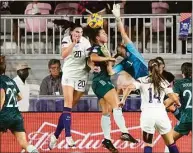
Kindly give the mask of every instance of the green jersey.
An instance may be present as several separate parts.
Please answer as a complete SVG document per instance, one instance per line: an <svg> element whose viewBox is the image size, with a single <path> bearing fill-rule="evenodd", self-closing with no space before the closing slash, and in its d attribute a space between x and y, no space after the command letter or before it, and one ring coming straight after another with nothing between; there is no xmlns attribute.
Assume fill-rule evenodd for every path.
<svg viewBox="0 0 193 153"><path fill-rule="evenodd" d="M94 74L93 81L98 81L102 79L105 80L110 80L110 76L108 75L107 66L107 62L94 62L94 65L98 67L98 69L92 73ZM102 51L101 48L101 46L97 45L95 45L91 47L90 50L90 54L94 53L98 55L98 56L105 57L105 56Z"/></svg>
<svg viewBox="0 0 193 153"><path fill-rule="evenodd" d="M0 75L0 90L2 90L2 88L5 92L5 101L2 108L1 107L0 115L1 117L6 116L11 116L11 114L15 115L15 113L19 113L17 102L17 96L20 91L19 90L15 82L7 76L5 75Z"/></svg>
<svg viewBox="0 0 193 153"><path fill-rule="evenodd" d="M180 107L181 113L180 122L183 123L192 122L192 79L186 78L185 79L177 80L174 85L174 92L179 94L181 105L181 109Z"/></svg>

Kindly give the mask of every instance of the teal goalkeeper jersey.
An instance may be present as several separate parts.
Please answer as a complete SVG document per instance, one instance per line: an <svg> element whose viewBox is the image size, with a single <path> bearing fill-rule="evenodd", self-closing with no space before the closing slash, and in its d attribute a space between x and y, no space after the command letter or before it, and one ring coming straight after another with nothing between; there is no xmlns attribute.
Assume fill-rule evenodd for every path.
<svg viewBox="0 0 193 153"><path fill-rule="evenodd" d="M180 122L184 123L191 122L192 122L192 79L186 78L185 79L177 80L174 85L174 92L179 94L181 105L181 113Z"/></svg>

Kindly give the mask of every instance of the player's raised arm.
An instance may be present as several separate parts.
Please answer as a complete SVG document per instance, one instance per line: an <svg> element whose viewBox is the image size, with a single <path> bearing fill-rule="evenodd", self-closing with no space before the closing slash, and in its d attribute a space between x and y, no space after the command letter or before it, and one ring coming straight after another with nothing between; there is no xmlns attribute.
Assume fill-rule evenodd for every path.
<svg viewBox="0 0 193 153"><path fill-rule="evenodd" d="M72 42L70 45L69 42L66 41L65 38L63 39L62 44L62 48L61 55L63 59L67 57L72 51L77 42L77 38L78 40L77 35L78 34L72 34Z"/></svg>
<svg viewBox="0 0 193 153"><path fill-rule="evenodd" d="M132 42L128 36L125 31L124 26L121 20L120 15L120 5L119 4L115 4L114 3L112 12L116 19L117 23L118 29L120 32L125 44L130 43L128 42Z"/></svg>

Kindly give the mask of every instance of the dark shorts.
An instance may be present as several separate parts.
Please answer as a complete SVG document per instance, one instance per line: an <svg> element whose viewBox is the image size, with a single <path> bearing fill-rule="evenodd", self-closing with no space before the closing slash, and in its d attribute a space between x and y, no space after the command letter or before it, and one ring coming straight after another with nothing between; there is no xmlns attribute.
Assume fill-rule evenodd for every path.
<svg viewBox="0 0 193 153"><path fill-rule="evenodd" d="M183 135L188 135L191 130L192 132L192 122L186 123L181 123L179 120L177 124L174 128L174 132L175 131Z"/></svg>
<svg viewBox="0 0 193 153"><path fill-rule="evenodd" d="M1 117L0 120L0 132L7 132L5 131L9 130L13 133L14 132L25 132L23 118L21 114L17 114L12 117L8 117L4 118L6 117Z"/></svg>
<svg viewBox="0 0 193 153"><path fill-rule="evenodd" d="M113 90L114 86L110 80L102 80L98 81L93 81L92 83L92 87L93 91L98 98L99 99L103 98L107 92L108 93L112 88Z"/></svg>

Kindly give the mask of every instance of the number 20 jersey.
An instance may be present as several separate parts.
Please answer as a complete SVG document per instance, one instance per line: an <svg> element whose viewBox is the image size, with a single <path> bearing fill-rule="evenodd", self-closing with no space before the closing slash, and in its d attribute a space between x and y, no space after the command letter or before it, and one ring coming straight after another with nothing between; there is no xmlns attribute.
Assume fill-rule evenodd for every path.
<svg viewBox="0 0 193 153"><path fill-rule="evenodd" d="M87 72L85 68L86 68L86 57L88 57L88 53L87 49L91 47L90 43L85 37L81 37L80 41L73 47L72 51L64 60L63 68L62 69L63 73L63 77L66 78L87 78ZM63 38L62 43L62 49L67 47L72 44L71 36L67 36Z"/></svg>
<svg viewBox="0 0 193 153"><path fill-rule="evenodd" d="M4 116L4 115L8 115L8 116L15 113L19 113L17 102L17 96L20 91L19 90L15 82L7 76L5 75L0 75L0 89L5 91L5 101L3 106L0 112L0 114Z"/></svg>
<svg viewBox="0 0 193 153"><path fill-rule="evenodd" d="M153 85L153 83L151 83L149 76L144 76L146 77L141 77L137 79L138 80L134 82L135 87L140 90L141 96L141 110L151 108L159 108L163 110L165 110L165 106L164 106L163 102L165 95L170 94L168 93L173 93L173 92L172 88L168 87L169 85L169 83L168 82L164 80L161 82L161 87L162 85L163 89L160 93L160 95L156 94Z"/></svg>

